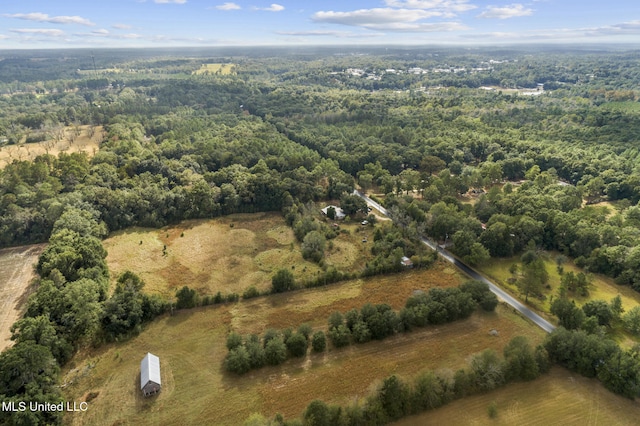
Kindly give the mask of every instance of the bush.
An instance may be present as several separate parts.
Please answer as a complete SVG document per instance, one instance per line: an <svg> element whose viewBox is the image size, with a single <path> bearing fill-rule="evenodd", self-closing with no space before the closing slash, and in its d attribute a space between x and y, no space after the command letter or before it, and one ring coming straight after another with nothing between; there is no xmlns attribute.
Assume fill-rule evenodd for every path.
<svg viewBox="0 0 640 426"><path fill-rule="evenodd" d="M302 323L298 328L298 333L304 336L307 341L309 341L311 335L312 329L312 327L307 323Z"/></svg>
<svg viewBox="0 0 640 426"><path fill-rule="evenodd" d="M244 346L239 346L228 352L224 362L224 366L226 370L238 374L243 374L250 370L250 358L248 352Z"/></svg>
<svg viewBox="0 0 640 426"><path fill-rule="evenodd" d="M226 344L227 349L230 351L242 345L242 336L237 333L233 332L232 332L228 335L227 339Z"/></svg>
<svg viewBox="0 0 640 426"><path fill-rule="evenodd" d="M187 286L185 286L176 292L177 301L176 304L176 309L182 309L193 308L198 305L198 293L193 289L191 289Z"/></svg>
<svg viewBox="0 0 640 426"><path fill-rule="evenodd" d="M286 345L287 349L292 356L297 357L301 357L305 355L307 350L308 344L307 340L304 335L299 333L295 333L290 336L286 341Z"/></svg>
<svg viewBox="0 0 640 426"><path fill-rule="evenodd" d="M329 337L331 340L333 345L337 348L343 347L349 345L350 335L350 330L343 324L338 327L332 328L329 332Z"/></svg>
<svg viewBox="0 0 640 426"><path fill-rule="evenodd" d="M326 346L326 337L323 331L318 331L313 335L312 340L312 348L314 352L322 352L325 350Z"/></svg>
<svg viewBox="0 0 640 426"><path fill-rule="evenodd" d="M279 293L289 291L294 288L294 277L292 273L289 269L279 269L276 273L272 278L272 293Z"/></svg>
<svg viewBox="0 0 640 426"><path fill-rule="evenodd" d="M255 286L251 286L245 290L242 296L243 299L249 299L254 298L260 296L260 292L259 291Z"/></svg>
<svg viewBox="0 0 640 426"><path fill-rule="evenodd" d="M266 344L265 349L265 359L267 364L274 365L279 365L287 359L287 349L285 343L281 337L277 337L272 339Z"/></svg>

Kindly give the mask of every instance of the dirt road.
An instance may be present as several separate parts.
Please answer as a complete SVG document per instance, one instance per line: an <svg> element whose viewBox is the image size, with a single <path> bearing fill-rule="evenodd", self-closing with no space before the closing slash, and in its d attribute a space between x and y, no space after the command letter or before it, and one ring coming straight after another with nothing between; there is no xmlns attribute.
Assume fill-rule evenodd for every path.
<svg viewBox="0 0 640 426"><path fill-rule="evenodd" d="M10 339L11 334L10 329L13 323L22 315L28 295L29 284L35 276L34 265L37 261L39 256L45 248L44 244L33 245L18 247L0 250L0 351L13 344Z"/></svg>

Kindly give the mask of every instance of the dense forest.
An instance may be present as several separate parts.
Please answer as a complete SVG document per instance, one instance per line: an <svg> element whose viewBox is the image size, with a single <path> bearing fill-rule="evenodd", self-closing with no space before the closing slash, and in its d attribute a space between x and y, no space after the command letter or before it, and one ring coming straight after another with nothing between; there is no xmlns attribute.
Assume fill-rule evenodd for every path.
<svg viewBox="0 0 640 426"><path fill-rule="evenodd" d="M74 152L72 140L66 152L14 159L0 171L0 247L49 241L38 265L38 284L24 318L14 326L15 347L0 354L0 394L2 399L59 401L56 371L82 345L127 334L168 309L168 302L145 294L136 275L120 277L116 290L108 292L109 273L100 239L114 231L134 226L158 227L192 218L209 218L238 212L281 211L301 242L331 238L331 233L305 216L305 203L321 200L340 200L355 213L367 211L349 196L356 187L381 195L396 224L376 237L379 258L363 275L392 271L398 265L394 248L408 247L422 234L449 245L452 252L471 264L522 253L532 285L525 292L535 294L542 282L534 275L539 250L557 250L588 271L605 274L640 291L640 52L394 49L329 51L211 51L184 59L169 52L101 51L32 52L0 52L0 146L9 152L63 136L64 130L84 126L104 132L99 149L92 154ZM235 64L231 74L194 75L202 63ZM57 414L45 413L42 418L13 418L14 423L59 422ZM566 363L555 338L546 345L552 358ZM593 204L615 203L614 212ZM624 389L627 396L637 395L637 389Z"/></svg>

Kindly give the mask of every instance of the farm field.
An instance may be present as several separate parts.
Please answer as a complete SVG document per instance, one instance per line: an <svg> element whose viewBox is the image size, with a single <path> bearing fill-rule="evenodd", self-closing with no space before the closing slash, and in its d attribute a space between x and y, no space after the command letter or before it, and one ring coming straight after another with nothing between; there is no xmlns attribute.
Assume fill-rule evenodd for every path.
<svg viewBox="0 0 640 426"><path fill-rule="evenodd" d="M18 320L22 314L29 292L29 285L35 276L34 266L37 262L39 256L44 249L44 244L26 246L4 249L0 250L0 352L7 347L12 345L10 329L14 322Z"/></svg>
<svg viewBox="0 0 640 426"><path fill-rule="evenodd" d="M571 425L636 425L640 414L640 404L609 392L597 380L584 378L560 367L553 367L550 372L531 382L514 383L489 393L471 396L435 410L406 418L393 424L397 426L409 426L430 424L475 425L521 425L525 424L548 425L554 424ZM488 417L488 407L494 402L498 412L495 418Z"/></svg>
<svg viewBox="0 0 640 426"><path fill-rule="evenodd" d="M85 152L91 157L97 152L103 137L103 130L102 126L93 126L85 125L79 127L79 133L77 136L73 134L74 130L70 126L64 129L64 136L58 141L51 139L46 141L34 143L26 143L19 145L9 145L0 147L0 169L15 160L21 161L34 159L38 156L48 153L57 157L62 152L70 153L77 152Z"/></svg>
<svg viewBox="0 0 640 426"><path fill-rule="evenodd" d="M107 261L114 280L127 269L135 272L146 282L145 291L169 297L174 295L176 290L186 285L205 294L213 295L219 291L223 294L234 293L241 294L252 285L261 291L269 291L271 284L271 277L279 268L291 268L296 280L313 279L321 270L318 264L304 260L292 230L285 222L281 215L276 213L258 213L254 214L238 214L210 220L196 220L183 222L179 225L158 229L133 228L114 233L103 243L108 252ZM361 241L360 225L342 225L349 233L340 235L332 241L334 246L327 251L326 262L342 271L352 272L361 271L370 255Z"/></svg>
<svg viewBox="0 0 640 426"><path fill-rule="evenodd" d="M211 63L207 64L202 64L200 68L192 73L198 75L217 75L215 74L224 75L235 75L236 73L235 69L236 65L227 63L224 64L220 63Z"/></svg>
<svg viewBox="0 0 640 426"><path fill-rule="evenodd" d="M325 329L328 316L334 311L361 307L365 303L389 303L397 310L414 290L456 285L463 279L447 265L439 262L433 269L341 283L322 288L309 289L229 304L178 312L173 316L165 316L150 324L140 335L125 342L107 345L77 356L63 372L63 391L67 400L84 401L91 392L94 397L87 412L67 416L68 423L106 425L143 421L158 424L194 424L205 418L212 424L240 425L253 411L270 417L279 412L289 418L299 416L310 401L318 397L330 403L348 404L356 398L365 396L385 377L394 373L410 376L422 369L459 368L470 354L489 348L501 351L511 337L526 334L534 345L542 340L544 333L500 304L495 313L475 313L468 319L447 325L430 327L379 341L289 360L277 367L267 367L238 376L223 371L222 363L227 352L225 342L229 331L263 333L266 328L294 327L308 321L314 329ZM161 360L163 390L156 398L144 399L139 393L139 362L148 351L158 355ZM495 327L500 336L490 336L489 331Z"/></svg>

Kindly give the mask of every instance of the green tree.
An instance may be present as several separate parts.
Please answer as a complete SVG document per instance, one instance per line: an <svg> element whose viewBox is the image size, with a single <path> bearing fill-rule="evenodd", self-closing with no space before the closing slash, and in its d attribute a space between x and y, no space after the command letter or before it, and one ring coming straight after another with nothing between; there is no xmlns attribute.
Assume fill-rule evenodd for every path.
<svg viewBox="0 0 640 426"><path fill-rule="evenodd" d="M640 335L640 306L635 306L623 315L622 319L625 327L631 333L636 335Z"/></svg>
<svg viewBox="0 0 640 426"><path fill-rule="evenodd" d="M272 293L279 293L283 292L288 291L294 288L294 277L292 272L288 269L279 269L276 273L272 278Z"/></svg>
<svg viewBox="0 0 640 426"><path fill-rule="evenodd" d="M517 285L520 291L525 294L525 302L527 302L529 294L533 294L536 295L541 294L544 285L548 282L549 276L544 263L543 260L538 258L522 266L522 277L517 281Z"/></svg>
<svg viewBox="0 0 640 426"><path fill-rule="evenodd" d="M301 357L305 355L307 351L308 342L305 336L299 333L293 333L286 341L286 346L290 354L295 357Z"/></svg>
<svg viewBox="0 0 640 426"><path fill-rule="evenodd" d="M319 400L313 400L307 407L303 415L303 424L306 426L331 426L331 418L329 408L323 401Z"/></svg>
<svg viewBox="0 0 640 426"><path fill-rule="evenodd" d="M326 337L323 331L318 331L313 334L312 341L312 347L314 352L322 352L325 350L326 346Z"/></svg>
<svg viewBox="0 0 640 426"><path fill-rule="evenodd" d="M197 306L199 301L199 297L195 289L191 289L187 286L184 286L176 292L176 299L177 297L176 305L176 309L186 309L193 308Z"/></svg>
<svg viewBox="0 0 640 426"><path fill-rule="evenodd" d="M273 365L279 365L287 359L287 348L281 336L272 339L265 345L265 359L268 364Z"/></svg>
<svg viewBox="0 0 640 426"><path fill-rule="evenodd" d="M225 357L224 366L226 370L238 374L243 374L250 370L250 358L249 354L244 346L238 346L228 352L227 356Z"/></svg>
<svg viewBox="0 0 640 426"><path fill-rule="evenodd" d="M585 319L585 315L583 311L575 305L575 302L561 297L554 300L550 308L551 313L558 317L560 325L568 330L577 329L581 327Z"/></svg>
<svg viewBox="0 0 640 426"><path fill-rule="evenodd" d="M243 341L242 336L239 334L235 332L231 332L228 336L226 342L226 346L229 351L230 351L242 345Z"/></svg>
<svg viewBox="0 0 640 426"><path fill-rule="evenodd" d="M304 258L316 262L316 263L323 259L326 245L326 239L323 233L316 231L311 231L304 237L301 249Z"/></svg>
<svg viewBox="0 0 640 426"><path fill-rule="evenodd" d="M601 300L590 300L583 305L582 309L587 317L593 317L597 318L598 324L602 326L608 326L612 318L612 313L609 306L605 301Z"/></svg>
<svg viewBox="0 0 640 426"><path fill-rule="evenodd" d="M510 340L504 349L505 367L505 375L507 380L521 379L524 380L532 380L539 376L539 369L535 358L535 354L530 346L526 337L522 336L516 336Z"/></svg>

